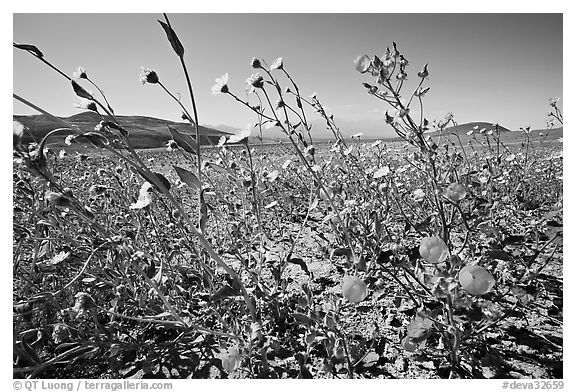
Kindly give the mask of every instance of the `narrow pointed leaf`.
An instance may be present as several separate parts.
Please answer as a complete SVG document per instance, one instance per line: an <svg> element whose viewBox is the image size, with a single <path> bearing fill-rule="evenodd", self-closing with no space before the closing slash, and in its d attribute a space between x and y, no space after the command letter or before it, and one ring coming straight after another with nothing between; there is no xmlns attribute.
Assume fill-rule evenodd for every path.
<svg viewBox="0 0 576 392"><path fill-rule="evenodd" d="M184 48L180 41L179 40L174 30L167 24L159 20L158 21L161 25L163 28L172 47L176 54L180 57L182 57L184 53Z"/></svg>
<svg viewBox="0 0 576 392"><path fill-rule="evenodd" d="M30 52L36 56L40 58L43 58L43 54L36 46L28 44L19 44L13 43L13 46L19 49L25 50Z"/></svg>
<svg viewBox="0 0 576 392"><path fill-rule="evenodd" d="M138 173L145 179L149 182L159 191L161 191L160 188L159 184L162 184L168 191L170 188L170 183L162 174L153 172L149 172L153 175L148 175L143 171L139 169L137 169Z"/></svg>
<svg viewBox="0 0 576 392"><path fill-rule="evenodd" d="M173 126L167 126L173 139L179 146L187 152L195 154L197 150L197 142L189 135L181 133Z"/></svg>
<svg viewBox="0 0 576 392"><path fill-rule="evenodd" d="M71 81L73 89L77 96L94 101L94 97L89 93L75 81L73 80Z"/></svg>
<svg viewBox="0 0 576 392"><path fill-rule="evenodd" d="M193 173L187 170L177 166L173 165L173 166L181 180L183 182L192 188L199 189L200 189L201 185L199 180L197 176Z"/></svg>
<svg viewBox="0 0 576 392"><path fill-rule="evenodd" d="M291 258L287 261L293 264L299 265L305 273L309 276L310 276L310 273L307 266L305 262L302 258Z"/></svg>

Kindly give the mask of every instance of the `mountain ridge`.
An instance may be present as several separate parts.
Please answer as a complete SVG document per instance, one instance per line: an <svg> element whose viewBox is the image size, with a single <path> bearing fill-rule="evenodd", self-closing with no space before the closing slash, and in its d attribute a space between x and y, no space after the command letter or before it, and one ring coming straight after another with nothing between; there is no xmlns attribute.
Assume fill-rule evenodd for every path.
<svg viewBox="0 0 576 392"><path fill-rule="evenodd" d="M120 115L116 117L120 125L129 132L129 137L134 148L156 148L164 146L171 138L168 125L175 127L178 131L195 136L195 129L190 123L178 122L153 117L134 115ZM54 129L63 127L60 123L54 120L49 116L42 114L37 115L13 115L13 119L20 122L27 127L29 132L24 132L23 143L38 141ZM88 111L66 117L57 117L86 131L91 131L103 118L96 113ZM200 143L204 145L217 144L220 137L231 135L227 132L205 126L199 126ZM48 141L50 145L57 145L64 146L65 135L56 135Z"/></svg>

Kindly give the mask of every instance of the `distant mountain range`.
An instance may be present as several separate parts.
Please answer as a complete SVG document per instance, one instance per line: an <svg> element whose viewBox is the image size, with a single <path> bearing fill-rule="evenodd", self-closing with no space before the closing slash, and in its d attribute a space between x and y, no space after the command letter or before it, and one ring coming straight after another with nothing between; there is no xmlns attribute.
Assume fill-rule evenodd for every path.
<svg viewBox="0 0 576 392"><path fill-rule="evenodd" d="M171 138L167 125L173 126L181 132L195 135L194 127L188 123L167 120L144 116L117 116L118 121L129 133L133 146L139 149L164 147ZM383 121L365 120L355 121L335 119L340 131L345 138L349 138L354 134L362 133L362 139L392 139L397 137L393 129ZM26 126L29 131L24 133L23 138L24 142L38 141L51 130L62 127L61 124L44 115L14 115L13 118ZM200 126L201 144L206 145L217 144L221 136L229 136L242 128L223 125L215 126ZM68 117L59 117L67 122L78 126L85 131L91 131L101 121L101 117L96 113L88 111ZM478 134L483 128L487 131L494 129L493 123L485 122L471 122L444 129L442 134L449 137L455 133L464 138L471 129ZM322 118L310 121L312 128L311 132L313 139L318 141L323 140L334 139L332 132L327 128L326 123ZM263 129L263 142L270 143L288 140L279 128L274 127L270 129ZM516 139L522 133L512 131L505 127L499 126L500 134L503 139ZM66 134L59 134L50 139L49 145L55 147L63 147ZM550 138L562 137L564 128L556 128L550 131ZM251 143L258 143L255 132L250 138ZM546 130L533 130L532 134L537 134Z"/></svg>
<svg viewBox="0 0 576 392"><path fill-rule="evenodd" d="M171 138L168 125L175 127L178 131L195 135L195 129L191 124L143 116L116 116L120 125L128 131L131 142L135 148L155 148L164 146ZM23 136L23 142L39 141L49 132L56 128L60 128L63 126L46 115L14 115L13 119L18 121L27 127L30 132L25 132ZM93 112L88 111L68 117L59 117L65 121L77 126L86 131L92 131L101 120L99 115ZM199 126L201 144L217 144L220 136L229 136L229 133L208 127ZM65 135L56 135L48 141L50 146L64 146Z"/></svg>

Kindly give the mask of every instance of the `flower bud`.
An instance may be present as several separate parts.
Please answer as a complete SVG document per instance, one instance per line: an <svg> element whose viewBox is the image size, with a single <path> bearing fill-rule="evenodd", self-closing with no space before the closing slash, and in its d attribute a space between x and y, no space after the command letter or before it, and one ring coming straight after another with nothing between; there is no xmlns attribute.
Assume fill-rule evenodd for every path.
<svg viewBox="0 0 576 392"><path fill-rule="evenodd" d="M451 183L447 188L444 193L444 196L448 199L454 202L457 202L465 198L467 193L466 189L462 184L458 183Z"/></svg>
<svg viewBox="0 0 576 392"><path fill-rule="evenodd" d="M261 62L256 58L252 58L251 62L251 66L256 69L262 68L261 67Z"/></svg>

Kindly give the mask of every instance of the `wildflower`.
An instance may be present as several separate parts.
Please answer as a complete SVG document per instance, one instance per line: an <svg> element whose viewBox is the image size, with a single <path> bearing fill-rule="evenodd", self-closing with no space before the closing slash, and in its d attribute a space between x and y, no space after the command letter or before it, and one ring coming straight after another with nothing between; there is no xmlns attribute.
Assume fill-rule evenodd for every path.
<svg viewBox="0 0 576 392"><path fill-rule="evenodd" d="M222 368L229 374L233 373L239 366L241 361L241 356L236 348L231 348L227 353L222 359Z"/></svg>
<svg viewBox="0 0 576 392"><path fill-rule="evenodd" d="M261 63L257 58L252 58L251 62L251 66L256 69L262 68Z"/></svg>
<svg viewBox="0 0 576 392"><path fill-rule="evenodd" d="M276 110L281 108L285 107L285 102L283 100L279 98L276 102L275 104L275 108Z"/></svg>
<svg viewBox="0 0 576 392"><path fill-rule="evenodd" d="M351 135L351 138L360 138L363 134L363 132L361 132Z"/></svg>
<svg viewBox="0 0 576 392"><path fill-rule="evenodd" d="M17 121L13 121L13 146L16 146L20 144L23 135L24 129L24 125Z"/></svg>
<svg viewBox="0 0 576 392"><path fill-rule="evenodd" d="M77 135L72 134L67 136L66 136L65 140L65 144L67 145L71 145L72 143L76 143L76 141Z"/></svg>
<svg viewBox="0 0 576 392"><path fill-rule="evenodd" d="M64 324L56 324L54 327L52 335L52 340L53 338L54 343L59 344L69 339L69 332L67 326Z"/></svg>
<svg viewBox="0 0 576 392"><path fill-rule="evenodd" d="M59 155L58 155L60 159L62 159L67 155L66 151L62 149L62 150L59 151Z"/></svg>
<svg viewBox="0 0 576 392"><path fill-rule="evenodd" d="M167 151L171 151L178 148L176 141L172 140L170 140L166 143Z"/></svg>
<svg viewBox="0 0 576 392"><path fill-rule="evenodd" d="M343 279L342 288L342 293L345 298L352 303L358 303L362 301L367 297L368 291L366 284L359 278L347 275L345 275Z"/></svg>
<svg viewBox="0 0 576 392"><path fill-rule="evenodd" d="M242 142L246 139L251 135L251 127L246 127L248 128L243 129L229 137L228 139L228 143L235 143Z"/></svg>
<svg viewBox="0 0 576 392"><path fill-rule="evenodd" d="M255 88L263 88L263 77L259 73L255 73L251 75L246 81L249 85Z"/></svg>
<svg viewBox="0 0 576 392"><path fill-rule="evenodd" d="M140 76L140 80L142 84L148 83L153 84L159 83L159 79L157 73L153 70L142 67L141 68L142 70Z"/></svg>
<svg viewBox="0 0 576 392"><path fill-rule="evenodd" d="M418 202L422 202L424 200L425 196L425 194L423 190L419 188L413 192L413 195L414 201Z"/></svg>
<svg viewBox="0 0 576 392"><path fill-rule="evenodd" d="M228 84L227 86L228 80L228 73L225 73L225 74L215 80L216 83L212 86L212 94L215 95L221 93L228 93L229 91Z"/></svg>
<svg viewBox="0 0 576 392"><path fill-rule="evenodd" d="M473 295L483 295L491 291L495 283L494 277L483 267L476 265L466 265L459 271L459 281L464 290Z"/></svg>
<svg viewBox="0 0 576 392"><path fill-rule="evenodd" d="M79 103L75 103L74 105L77 109L84 110L89 110L98 113L98 111L96 103L92 100L84 98L79 97L80 102Z"/></svg>
<svg viewBox="0 0 576 392"><path fill-rule="evenodd" d="M281 56L274 61L270 67L270 70L283 69L283 60Z"/></svg>
<svg viewBox="0 0 576 392"><path fill-rule="evenodd" d="M390 172L390 170L388 166L383 166L385 167L380 168L374 172L373 177L375 179L388 175Z"/></svg>
<svg viewBox="0 0 576 392"><path fill-rule="evenodd" d="M467 193L466 189L462 184L458 183L451 183L447 188L444 193L444 196L448 199L454 202L457 202L465 198Z"/></svg>
<svg viewBox="0 0 576 392"><path fill-rule="evenodd" d="M448 248L445 242L441 238L437 236L431 237L424 237L421 241L419 252L422 258L427 261L431 263L436 264L442 262L447 258L448 254Z"/></svg>
<svg viewBox="0 0 576 392"><path fill-rule="evenodd" d="M466 135L471 136L474 132L474 130L471 130L467 132Z"/></svg>
<svg viewBox="0 0 576 392"><path fill-rule="evenodd" d="M141 209L149 205L152 201L152 196L150 192L152 188L152 185L148 182L144 182L139 192L139 197L136 203L134 203L130 205L130 209Z"/></svg>
<svg viewBox="0 0 576 392"><path fill-rule="evenodd" d="M82 315L92 309L96 307L95 301L91 295L84 292L80 292L75 295L75 304L72 310L77 313L77 317Z"/></svg>
<svg viewBox="0 0 576 392"><path fill-rule="evenodd" d="M359 56L354 60L354 64L357 71L361 73L366 73L369 68L371 63L370 58L366 55L361 55L363 56Z"/></svg>
<svg viewBox="0 0 576 392"><path fill-rule="evenodd" d="M78 67L76 71L73 72L73 78L78 79L88 79L86 71L86 69L82 67Z"/></svg>

